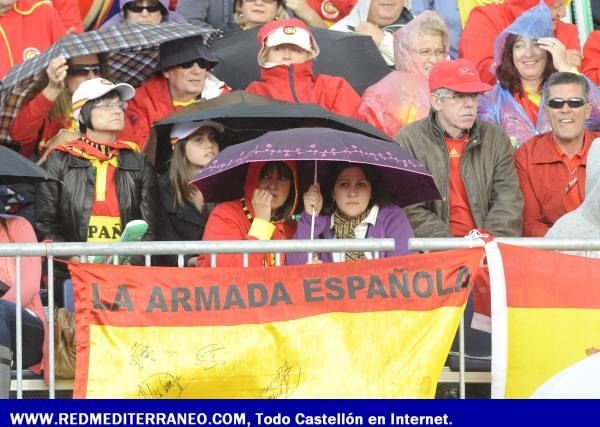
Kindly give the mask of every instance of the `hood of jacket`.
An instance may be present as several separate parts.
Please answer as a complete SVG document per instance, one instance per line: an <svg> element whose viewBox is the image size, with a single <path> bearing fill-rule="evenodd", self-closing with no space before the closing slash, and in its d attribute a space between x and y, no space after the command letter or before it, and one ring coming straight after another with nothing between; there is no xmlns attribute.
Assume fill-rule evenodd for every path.
<svg viewBox="0 0 600 427"><path fill-rule="evenodd" d="M267 48L265 44L268 36L274 31L279 28L285 27L287 26L300 28L306 31L310 34L310 39L313 49L311 52L312 56L309 60L311 61L319 55L319 47L313 35L311 30L303 21L294 18L294 19L275 20L263 25L257 34L257 40L260 47L257 58L258 63L260 67L264 67L264 59L263 57Z"/></svg>
<svg viewBox="0 0 600 427"><path fill-rule="evenodd" d="M254 162L249 164L244 185L244 196L247 202L247 206L253 216L254 216L254 211L251 202L253 196L254 190L258 188L260 173L264 166L269 162L263 161L261 162ZM290 213L291 214L295 213L298 206L299 189L297 165L295 161L283 161L284 164L289 167L292 172L293 180L290 192L293 192L294 201Z"/></svg>
<svg viewBox="0 0 600 427"><path fill-rule="evenodd" d="M502 59L507 37L511 34L526 37L532 39L536 39L544 37L554 37L552 17L550 8L543 2L540 1L535 7L529 8L526 12L521 14L505 29L497 36L494 46L494 61L490 70L494 74Z"/></svg>

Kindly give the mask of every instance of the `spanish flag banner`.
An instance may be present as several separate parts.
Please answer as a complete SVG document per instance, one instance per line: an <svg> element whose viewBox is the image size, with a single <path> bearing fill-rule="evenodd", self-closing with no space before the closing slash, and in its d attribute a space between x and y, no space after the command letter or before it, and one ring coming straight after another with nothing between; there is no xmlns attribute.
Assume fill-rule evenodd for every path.
<svg viewBox="0 0 600 427"><path fill-rule="evenodd" d="M586 381L579 383L578 390L561 390L558 384L568 379L563 374L571 367L591 355L600 351L600 293L597 286L600 276L600 261L566 254L530 249L491 242L485 245L491 283L492 317L492 397L498 398L555 397L591 397L582 390ZM598 377L593 381L598 385Z"/></svg>
<svg viewBox="0 0 600 427"><path fill-rule="evenodd" d="M265 268L174 268L71 264L70 268L75 287L77 356L74 397L154 398L201 397L230 398L345 397L434 397L439 376L459 323L470 288L470 278L481 260L483 249L469 249L449 252L345 263Z"/></svg>

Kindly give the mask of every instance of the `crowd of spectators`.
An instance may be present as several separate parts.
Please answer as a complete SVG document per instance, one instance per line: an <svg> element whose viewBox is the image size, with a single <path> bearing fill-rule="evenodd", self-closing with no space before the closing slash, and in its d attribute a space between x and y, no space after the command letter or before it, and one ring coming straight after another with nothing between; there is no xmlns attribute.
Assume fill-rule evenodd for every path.
<svg viewBox="0 0 600 427"><path fill-rule="evenodd" d="M227 67L199 35L166 41L159 46L159 64L153 75L137 88L115 80L104 54L57 56L50 61L35 93L17 114L8 131L21 154L44 166L57 180L36 185L33 217L0 216L1 242L47 241L72 242L117 241L130 220L142 219L149 225L144 240L266 240L310 238L313 219L317 238L394 237L397 249L381 256L407 255L409 237L461 237L478 228L498 236L598 236L598 141L600 126L600 32L594 30L586 40L579 40L576 25L563 22L570 0L459 0L455 1L381 0L119 0L119 11L104 23L103 27L187 22L216 30L223 39L255 28L259 50L256 59L261 77L242 90L286 103L314 103L340 115L367 122L394 139L430 171L442 198L402 207L392 204L376 167L343 164L331 172L330 183L301 188L295 162L252 163L243 182L229 183L243 188L244 197L214 206L204 202L202 193L188 182L219 153L225 127L216 121L179 123L170 130L172 157L165 174L158 176L144 151L154 123L189 106L230 93L230 83L219 78L214 66ZM13 68L33 58L67 35L84 31L77 0L0 0L0 79ZM361 94L343 77L313 72L320 53L314 28L367 35L390 73ZM44 319L38 292L40 280L39 258L26 259L37 266L26 268L24 306L25 364L38 371L43 365ZM0 398L7 394L14 343L14 264L0 262ZM290 264L342 261L336 254L292 254L284 262ZM251 254L248 266L275 266L274 254ZM242 266L242 255L218 255L217 267ZM210 266L207 256L185 258L185 266ZM349 252L345 261L369 259L373 254ZM177 266L176 257L158 257L156 264Z"/></svg>

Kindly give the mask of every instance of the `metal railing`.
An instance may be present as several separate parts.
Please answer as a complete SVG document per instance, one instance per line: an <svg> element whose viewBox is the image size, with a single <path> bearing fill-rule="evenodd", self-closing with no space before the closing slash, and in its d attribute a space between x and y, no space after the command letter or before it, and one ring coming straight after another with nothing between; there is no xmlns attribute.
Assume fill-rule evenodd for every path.
<svg viewBox="0 0 600 427"><path fill-rule="evenodd" d="M517 238L499 237L494 239L496 242L543 250L574 251L600 251L600 239L545 238ZM485 243L484 240L479 239L459 238L413 238L409 240L409 249L413 251L420 251L424 252L483 247ZM458 377L460 398L464 399L466 394L465 349L465 335L464 315L459 326L459 368ZM481 376L477 376L477 382L481 382Z"/></svg>
<svg viewBox="0 0 600 427"><path fill-rule="evenodd" d="M152 256L159 255L177 255L180 268L184 265L184 255L210 254L211 267L217 268L217 254L243 254L243 266L248 267L248 253L275 253L276 266L281 264L281 253L294 253L339 252L343 254L348 251L372 252L374 258L378 258L378 252L395 250L395 239L339 239L304 240L254 241L204 241L109 243L12 243L0 244L0 257L14 257L16 268L15 286L16 294L16 349L15 353L16 365L16 390L17 398L23 398L22 334L21 297L21 258L35 256L47 257L48 282L48 319L49 395L50 399L55 397L56 383L54 367L54 257L63 257L80 256L81 262L86 262L93 256L113 256L113 263L118 264L118 256L145 255L145 266L151 266Z"/></svg>

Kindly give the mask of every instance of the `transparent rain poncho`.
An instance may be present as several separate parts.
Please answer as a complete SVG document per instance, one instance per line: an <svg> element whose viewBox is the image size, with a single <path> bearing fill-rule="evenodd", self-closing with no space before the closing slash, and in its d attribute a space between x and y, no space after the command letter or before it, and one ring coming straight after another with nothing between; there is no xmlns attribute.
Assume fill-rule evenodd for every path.
<svg viewBox="0 0 600 427"><path fill-rule="evenodd" d="M537 122L533 124L524 109L517 101L513 95L498 82L492 89L484 94L479 103L478 115L480 119L495 123L502 127L510 137L514 146L518 147L534 136L551 131L550 126L544 112L545 99L541 99ZM494 52L494 61L490 71L495 72L502 59L506 40L509 34L535 39L553 36L551 11L543 0L538 5L528 10L519 17L496 38ZM590 82L590 97L593 107L592 114L585 126L591 129L598 129L600 125L600 93L597 86Z"/></svg>
<svg viewBox="0 0 600 427"><path fill-rule="evenodd" d="M428 75L419 65L419 59L418 48L421 35L421 28L430 21L435 21L445 29L444 21L434 11L424 11L394 34L394 50L396 70L366 90L363 95L359 113L371 124L377 127L392 137L405 125L414 121L422 119L428 115L430 106L428 80ZM444 51L448 51L448 39L447 30L443 40Z"/></svg>

